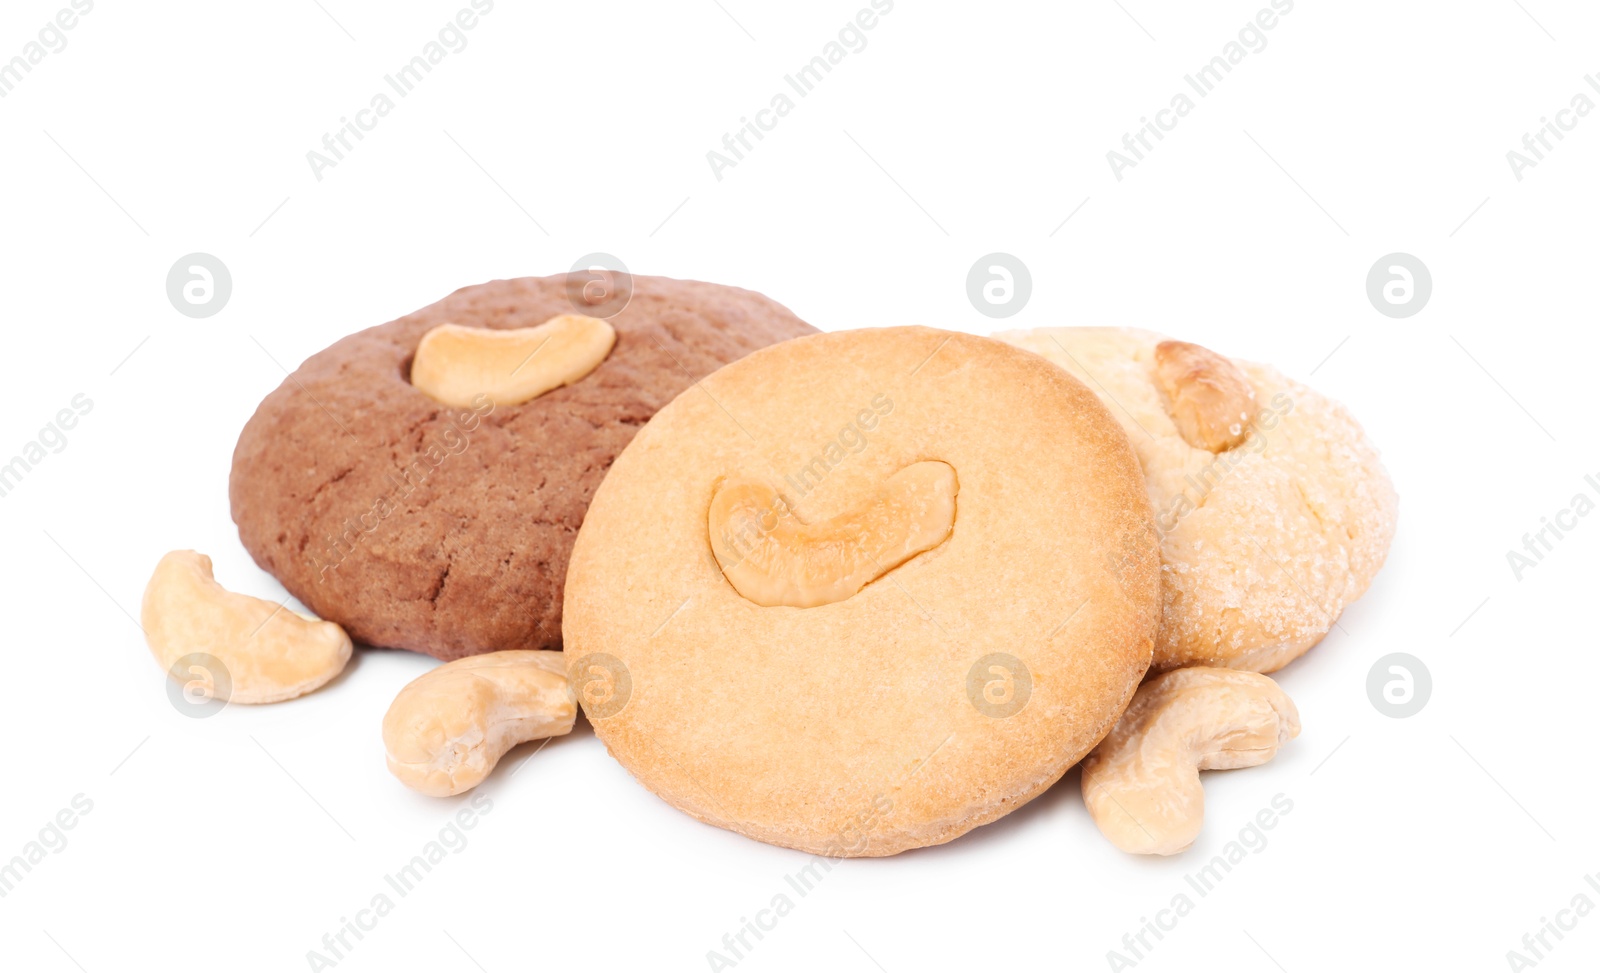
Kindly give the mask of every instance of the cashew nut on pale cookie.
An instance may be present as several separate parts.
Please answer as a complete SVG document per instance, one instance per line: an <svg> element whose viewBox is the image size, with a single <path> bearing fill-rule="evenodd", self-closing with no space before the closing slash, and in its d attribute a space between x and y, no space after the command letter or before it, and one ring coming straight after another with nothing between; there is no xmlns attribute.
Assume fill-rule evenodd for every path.
<svg viewBox="0 0 1600 973"><path fill-rule="evenodd" d="M1270 760L1284 742L1298 735L1300 727L1296 706L1273 680L1264 675L1224 668L1188 668L1166 672L1144 683L1113 730L1082 763L1082 789L1087 807L1102 833L1119 848L1130 853L1172 855L1189 848L1201 830L1205 805L1199 771L1257 766Z"/></svg>
<svg viewBox="0 0 1600 973"><path fill-rule="evenodd" d="M1154 350L1155 376L1164 395L1167 410L1183 439L1191 446L1214 453L1224 452L1241 444L1248 435L1256 406L1255 392L1248 379L1230 360L1199 345L1167 339L1157 344Z"/></svg>
<svg viewBox="0 0 1600 973"><path fill-rule="evenodd" d="M1228 358L1201 346L1133 328L1051 328L1001 334L1002 339L1039 354L1091 385L1119 420L1139 458L1161 548L1163 617L1151 668L1158 671L1205 665L1272 673L1307 651L1327 634L1342 611L1364 593L1385 560L1396 526L1397 496L1372 444L1350 414L1339 404L1266 365Z"/></svg>
<svg viewBox="0 0 1600 973"><path fill-rule="evenodd" d="M564 654L559 651L506 650L462 658L429 671L403 688L385 715L382 732L390 771L411 789L434 796L455 796L481 783L504 754L520 743L569 733L574 725L578 703L565 672Z"/></svg>
<svg viewBox="0 0 1600 973"><path fill-rule="evenodd" d="M352 641L338 624L306 617L273 602L227 591L213 577L211 559L194 551L181 550L168 553L160 560L144 592L140 620L153 656L174 679L186 681L190 670L173 671L180 661L191 655L203 655L222 663L229 683L225 701L251 704L284 701L319 688L343 670L352 654Z"/></svg>

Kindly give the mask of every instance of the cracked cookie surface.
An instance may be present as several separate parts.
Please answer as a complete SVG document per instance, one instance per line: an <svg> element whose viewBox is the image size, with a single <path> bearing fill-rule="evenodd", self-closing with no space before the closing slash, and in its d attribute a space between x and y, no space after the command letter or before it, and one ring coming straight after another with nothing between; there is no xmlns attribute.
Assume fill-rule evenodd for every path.
<svg viewBox="0 0 1600 973"><path fill-rule="evenodd" d="M608 357L584 379L518 405L456 408L436 402L410 384L410 363L422 335L442 323L497 329L532 327L573 310L566 275L498 281L467 287L412 315L348 336L308 359L262 402L239 436L230 477L231 510L245 548L300 601L365 644L414 650L447 660L494 650L560 648L563 583L574 538L591 498L614 458L658 409L710 372L759 348L815 330L777 303L751 291L698 282L634 276L631 303L611 319L618 341Z"/></svg>

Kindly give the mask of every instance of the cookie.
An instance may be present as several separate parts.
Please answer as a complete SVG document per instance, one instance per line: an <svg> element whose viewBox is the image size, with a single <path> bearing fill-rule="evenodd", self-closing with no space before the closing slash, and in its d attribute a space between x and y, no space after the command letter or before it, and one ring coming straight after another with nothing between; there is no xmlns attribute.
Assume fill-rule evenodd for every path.
<svg viewBox="0 0 1600 973"><path fill-rule="evenodd" d="M562 276L497 281L465 288L420 311L343 339L308 359L263 401L238 438L230 481L231 510L242 541L257 563L322 618L338 622L360 643L421 651L445 660L494 650L560 648L562 589L571 547L589 501L614 458L655 411L718 367L761 347L814 331L779 304L756 293L710 283L632 277L632 302L609 319L616 343L591 373L520 404L447 406L418 390L409 379L411 361L424 334L444 323L491 329L529 328L566 313L610 313L614 306L586 309L582 280Z"/></svg>
<svg viewBox="0 0 1600 973"><path fill-rule="evenodd" d="M649 789L695 818L767 842L831 857L880 856L951 840L1022 805L1055 782L1111 728L1146 670L1159 620L1159 558L1136 456L1111 414L1084 385L1038 357L989 339L914 327L818 334L774 345L718 371L658 413L618 459L596 495L575 547L565 590L566 653L579 701L610 752ZM1123 538L1152 538L1142 551L1124 549Z"/></svg>
<svg viewBox="0 0 1600 973"><path fill-rule="evenodd" d="M1084 381L1100 395L1128 433L1142 465L1162 549L1163 621L1152 667L1217 666L1272 673L1323 639L1347 605L1361 596L1384 561L1396 526L1397 496L1375 450L1345 408L1266 365L1231 360L1200 347L1141 330L1110 328L1059 328L1001 334L996 337L1042 355Z"/></svg>

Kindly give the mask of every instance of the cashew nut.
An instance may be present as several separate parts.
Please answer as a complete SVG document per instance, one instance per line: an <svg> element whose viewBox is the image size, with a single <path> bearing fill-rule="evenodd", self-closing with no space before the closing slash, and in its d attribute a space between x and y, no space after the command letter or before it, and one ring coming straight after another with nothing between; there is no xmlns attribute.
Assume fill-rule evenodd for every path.
<svg viewBox="0 0 1600 973"><path fill-rule="evenodd" d="M814 607L847 599L869 583L909 559L942 543L954 526L957 479L952 467L940 461L914 462L887 479L864 506L815 525L803 524L773 488L749 477L724 480L711 501L708 518L711 546L726 578L742 596L760 606Z"/></svg>
<svg viewBox="0 0 1600 973"><path fill-rule="evenodd" d="M570 314L555 317L535 327L501 330L442 324L426 333L419 344L411 368L411 382L415 387L436 400L455 407L473 406L484 395L495 405L514 405L529 401L553 389L577 382L596 368L609 354L617 338L612 324L597 318Z"/></svg>
<svg viewBox="0 0 1600 973"><path fill-rule="evenodd" d="M352 654L352 641L338 624L304 616L273 602L227 591L214 579L211 559L192 550L169 551L158 564L143 595L141 618L147 641L158 662L177 680L187 676L171 670L183 657L200 653L214 658L224 666L231 689L226 691L227 701L250 704L276 702L299 696L321 687L344 669Z"/></svg>
<svg viewBox="0 0 1600 973"><path fill-rule="evenodd" d="M1082 763L1082 789L1087 807L1099 828L1117 847L1129 853L1171 855L1186 849L1197 838L1203 822L1204 796L1198 771L1256 766L1269 761L1285 741L1298 735L1300 728L1296 707L1271 678L1260 674L1224 668L1187 668L1167 672L1144 683L1113 730Z"/></svg>
<svg viewBox="0 0 1600 973"><path fill-rule="evenodd" d="M1255 401L1254 388L1239 368L1230 360L1201 346L1185 342L1166 340L1155 347L1156 378L1166 397L1167 409L1183 439L1193 447L1219 453L1234 448L1247 438Z"/></svg>
<svg viewBox="0 0 1600 973"><path fill-rule="evenodd" d="M450 796L462 793L483 781L504 754L519 743L570 733L577 713L576 697L567 678L562 651L506 650L462 658L431 670L404 687L386 712L382 729L389 770L408 787L431 796Z"/></svg>

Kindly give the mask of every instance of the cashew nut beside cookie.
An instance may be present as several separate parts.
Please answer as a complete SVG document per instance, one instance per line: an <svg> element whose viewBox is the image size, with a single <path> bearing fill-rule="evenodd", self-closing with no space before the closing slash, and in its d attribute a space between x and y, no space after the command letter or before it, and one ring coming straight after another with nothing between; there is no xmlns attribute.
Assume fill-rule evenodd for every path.
<svg viewBox="0 0 1600 973"><path fill-rule="evenodd" d="M177 680L185 674L171 671L185 656L206 655L221 663L231 684L225 701L250 704L287 700L319 688L343 670L352 654L352 641L338 624L306 617L273 602L228 591L214 580L211 559L194 551L181 550L168 553L159 562L147 586L142 603L141 618L147 641L158 662Z"/></svg>
<svg viewBox="0 0 1600 973"><path fill-rule="evenodd" d="M1130 853L1172 855L1190 847L1202 828L1205 795L1198 776L1201 770L1233 769L1260 765L1270 760L1285 741L1299 735L1300 727L1296 706L1270 677L1224 668L1192 668L1169 671L1144 683L1113 730L1082 763L1082 789L1086 805L1100 830L1119 848Z"/></svg>
<svg viewBox="0 0 1600 973"><path fill-rule="evenodd" d="M405 686L388 709L383 722L383 736L389 770L410 788L436 797L461 794L484 780L504 754L520 743L570 733L576 717L577 701L565 671L564 652L541 650L504 650L464 658L435 668Z"/></svg>

